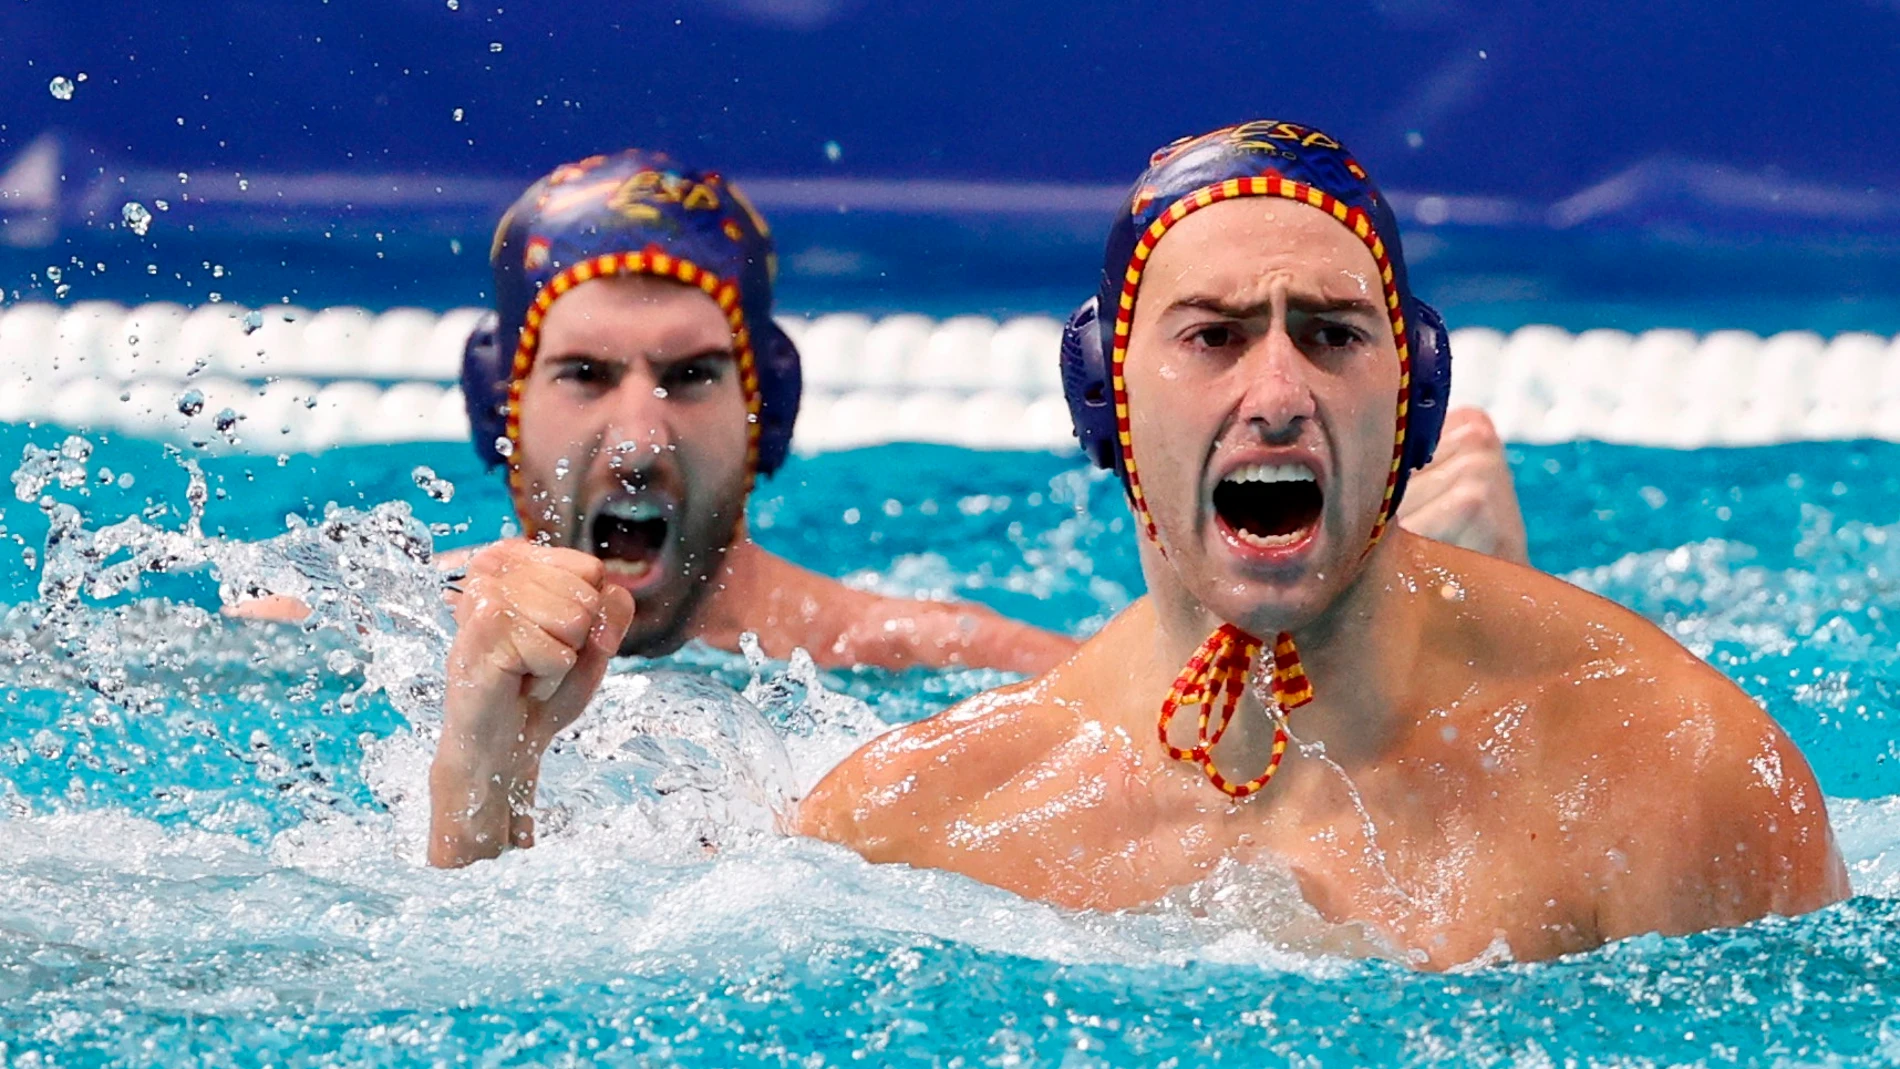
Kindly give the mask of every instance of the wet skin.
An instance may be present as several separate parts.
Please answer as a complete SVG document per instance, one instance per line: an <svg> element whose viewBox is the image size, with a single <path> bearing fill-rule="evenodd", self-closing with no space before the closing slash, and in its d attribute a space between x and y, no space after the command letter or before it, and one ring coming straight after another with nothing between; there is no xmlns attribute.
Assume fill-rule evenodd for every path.
<svg viewBox="0 0 1900 1069"><path fill-rule="evenodd" d="M1138 458L1170 556L1142 547L1153 592L1047 675L883 737L841 764L800 808L799 828L879 860L938 866L1069 907L1134 907L1207 875L1224 856L1292 864L1312 902L1334 919L1369 921L1433 966L1469 959L1502 932L1520 956L1554 953L1625 932L1799 907L1810 886L1753 901L1753 869L1731 888L1695 869L1649 864L1657 846L1703 831L1726 844L1731 868L1789 853L1731 819L1778 805L1800 811L1776 827L1834 864L1824 813L1799 757L1734 687L1628 613L1543 576L1411 536L1392 535L1368 561L1363 555L1390 455L1397 374L1389 330L1382 337L1363 248L1324 245L1334 224L1279 234L1280 219L1257 220L1249 246L1301 251L1209 271L1158 254L1150 272L1172 279L1183 298L1149 303L1162 322L1139 317L1129 379L1137 407ZM444 735L432 772L431 862L456 866L532 840L530 807L538 761L550 738L580 715L634 615L629 592L597 557L571 549L503 543L475 557L460 604ZM1301 740L1324 744L1336 765L1305 753L1259 798L1232 805L1192 770L1168 761L1152 733L1157 702L1189 653L1222 617L1264 632L1297 626L1322 698L1298 716ZM1621 760L1685 716L1722 743L1751 735L1788 769L1769 802L1738 810L1687 803L1660 815L1676 822L1650 839L1593 841L1612 819L1601 766L1653 775L1663 762ZM1318 527L1284 544L1252 545L1210 508L1223 476L1257 464L1301 465L1327 490ZM1218 753L1241 779L1264 762L1265 716L1251 704ZM1727 753L1712 741L1668 750L1721 800ZM1500 513L1466 507L1495 497L1451 494L1450 521L1470 527ZM1505 477L1496 436L1478 433L1466 444ZM1595 856L1605 864L1594 899L1576 897ZM1648 921L1659 897L1680 906L1680 919ZM1542 908L1524 897L1548 887Z"/></svg>
<svg viewBox="0 0 1900 1069"><path fill-rule="evenodd" d="M1848 886L1819 790L1800 752L1741 690L1635 614L1533 570L1395 530L1365 553L1392 448L1397 362L1370 255L1342 226L1306 206L1253 197L1221 203L1183 219L1156 247L1139 294L1127 370L1137 465L1167 553L1141 546L1150 592L1051 672L885 735L847 759L800 806L800 829L880 861L950 869L1018 893L1081 909L1135 908L1207 876L1223 857L1290 865L1307 899L1331 920L1370 923L1421 966L1447 968L1502 944L1519 959L1548 957L1646 931L1677 933L1814 909L1844 897ZM1297 744L1267 790L1236 804L1163 750L1155 734L1159 701L1196 646L1224 619L1264 636L1294 631L1318 696L1291 716ZM1314 522L1295 536L1243 538L1212 503L1222 478L1253 463L1307 469L1324 493ZM1246 779L1265 766L1272 728L1251 697L1214 756L1230 779ZM1180 718L1175 743L1187 744L1193 717Z"/></svg>
<svg viewBox="0 0 1900 1069"><path fill-rule="evenodd" d="M631 277L600 280L577 287L555 302L544 322L539 356L522 393L520 464L527 486L526 507L550 543L603 556L607 581L632 594L639 609L619 650L624 654L665 654L692 637L731 651L744 631L757 634L765 652L778 658L805 647L821 665L938 666L960 664L1039 672L1074 649L1074 641L999 616L982 607L883 597L853 590L758 548L745 534L747 416L727 322L714 300L695 288L657 278ZM596 515L615 501L664 517L667 532L658 552L632 563L595 544Z"/></svg>
<svg viewBox="0 0 1900 1069"><path fill-rule="evenodd" d="M783 658L804 647L820 665L926 666L971 665L1040 672L1074 651L1074 640L1011 621L981 607L888 598L852 589L768 553L745 536L747 417L728 326L716 303L700 290L669 281L637 277L593 280L555 301L543 323L540 353L523 389L517 459L525 482L524 505L540 541L504 540L472 554L455 605L458 627L448 658L444 729L431 770L432 818L429 857L437 865L463 864L533 840L531 806L541 755L554 734L580 717L613 655L659 655L695 638L736 652L742 633L754 632L767 655ZM630 522L603 527L601 517L617 510Z"/></svg>

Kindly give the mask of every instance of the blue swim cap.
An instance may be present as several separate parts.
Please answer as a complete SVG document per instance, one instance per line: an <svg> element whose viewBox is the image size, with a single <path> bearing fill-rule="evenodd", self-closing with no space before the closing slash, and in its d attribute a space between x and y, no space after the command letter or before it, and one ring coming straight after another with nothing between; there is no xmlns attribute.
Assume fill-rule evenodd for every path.
<svg viewBox="0 0 1900 1069"><path fill-rule="evenodd" d="M497 316L474 332L465 351L462 380L476 452L491 466L508 463L511 486L519 491L519 391L536 357L541 320L557 297L587 280L636 273L665 278L700 288L727 312L748 410L751 471L770 475L787 457L801 393L801 370L797 349L772 318L772 289L777 265L769 228L739 190L715 172L688 170L663 154L629 150L561 166L529 188L506 212L496 232L490 256L495 282Z"/></svg>
<svg viewBox="0 0 1900 1069"><path fill-rule="evenodd" d="M1298 201L1330 214L1364 243L1380 271L1400 366L1395 439L1385 494L1366 549L1369 554L1393 518L1409 473L1429 462L1442 428L1450 382L1450 354L1441 317L1411 295L1395 218L1367 174L1342 145L1321 131L1291 122L1254 121L1176 142L1154 153L1110 230L1100 291L1070 317L1061 348L1062 379L1077 437L1094 463L1117 471L1149 539L1166 554L1144 496L1133 456L1124 365L1140 281L1151 252L1171 226L1195 211L1223 200L1266 195ZM1234 800L1263 790L1276 773L1290 740L1283 715L1312 701L1314 692L1292 634L1281 630L1269 644L1230 622L1217 629L1192 656L1161 703L1157 730L1168 756L1198 766L1211 784ZM1280 707L1270 756L1263 772L1245 783L1228 780L1212 759L1212 749L1234 717L1257 658L1269 657L1271 698ZM1180 749L1171 740L1168 725L1177 712L1190 704L1202 706L1195 745Z"/></svg>
<svg viewBox="0 0 1900 1069"><path fill-rule="evenodd" d="M1176 142L1154 153L1113 224L1108 240L1099 292L1072 315L1064 335L1061 356L1062 380L1076 435L1094 464L1117 471L1151 537L1155 535L1133 464L1122 366L1143 268L1153 248L1176 221L1211 203L1243 196L1277 196L1305 203L1331 214L1364 242L1380 269L1402 370L1393 464L1375 540L1395 511L1410 473L1430 461L1442 429L1449 395L1451 364L1447 333L1439 313L1411 294L1395 216L1367 174L1340 143L1316 128L1262 119Z"/></svg>

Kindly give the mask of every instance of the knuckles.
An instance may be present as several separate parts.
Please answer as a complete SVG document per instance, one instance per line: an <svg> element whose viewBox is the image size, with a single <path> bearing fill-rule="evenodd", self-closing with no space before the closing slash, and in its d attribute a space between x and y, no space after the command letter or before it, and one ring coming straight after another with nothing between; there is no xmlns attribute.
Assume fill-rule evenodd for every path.
<svg viewBox="0 0 1900 1069"><path fill-rule="evenodd" d="M1454 410L1448 415L1442 438L1458 452L1467 451L1502 454L1503 443L1491 418L1481 408L1465 407Z"/></svg>

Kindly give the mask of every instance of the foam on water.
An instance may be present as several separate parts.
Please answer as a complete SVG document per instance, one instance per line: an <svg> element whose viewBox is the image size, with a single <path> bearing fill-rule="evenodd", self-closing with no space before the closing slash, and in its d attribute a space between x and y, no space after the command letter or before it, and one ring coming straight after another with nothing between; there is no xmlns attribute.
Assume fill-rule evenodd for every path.
<svg viewBox="0 0 1900 1069"><path fill-rule="evenodd" d="M203 475L191 475L175 523L145 516L98 525L61 498L96 482L87 449L71 444L31 455L15 485L49 520L37 598L13 607L0 630L4 730L0 730L0 1058L42 1064L418 1063L439 1061L819 1064L967 1059L968 1064L1293 1063L1886 1064L1900 1059L1899 788L1866 748L1880 740L1899 646L1882 610L1900 530L1810 511L1785 568L1732 538L1631 553L1570 578L1643 611L1760 696L1816 760L1859 898L1813 916L1679 939L1639 938L1555 964L1482 963L1461 975L1429 976L1388 961L1376 936L1318 918L1285 871L1230 865L1148 911L1085 915L1032 903L953 874L865 864L847 851L778 833L788 808L840 757L893 722L923 715L1002 680L997 673L819 673L806 657L781 665L694 648L664 662L619 662L596 705L547 759L541 845L452 873L423 864L427 766L439 710L441 654L450 633L429 529L402 503L334 510L258 542L205 534ZM1065 513L1040 530L974 501L962 517L991 524L996 551L979 561L917 547L893 524L890 567L857 573L863 585L961 595L986 584L1073 604L1076 621L1107 615L1128 599L1125 536L1085 507L1094 484L1062 472ZM304 629L239 623L145 588L195 566L232 596L263 590L295 594L317 609Z"/></svg>

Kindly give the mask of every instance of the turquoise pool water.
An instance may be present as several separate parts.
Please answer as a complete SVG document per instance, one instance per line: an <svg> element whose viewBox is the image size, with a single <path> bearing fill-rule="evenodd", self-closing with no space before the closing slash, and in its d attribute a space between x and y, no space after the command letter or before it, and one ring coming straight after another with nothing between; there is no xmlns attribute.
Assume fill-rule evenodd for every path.
<svg viewBox="0 0 1900 1069"><path fill-rule="evenodd" d="M1848 857L1857 898L1815 915L1682 939L1640 938L1558 962L1433 975L1328 953L1329 938L1288 928L1297 906L1272 879L1232 873L1209 909L1175 906L1132 916L1072 915L942 874L868 865L837 849L763 834L756 805L669 809L572 754L552 793L563 809L541 848L453 874L421 866L419 793L428 749L387 695L356 696L368 664L389 651L365 635L220 623L214 582L199 571L146 576L138 590L78 600L59 628L35 626L48 520L36 498L69 504L90 530L131 515L176 532L188 511L187 473L153 443L98 439L83 465L5 505L0 568L0 842L0 1063L32 1065L573 1064L1351 1065L1355 1064L1882 1065L1900 1062L1900 750L1895 745L1900 557L1900 446L1850 443L1682 453L1584 444L1512 451L1538 562L1655 618L1763 702L1813 760ZM885 589L969 596L1052 628L1088 632L1139 592L1132 534L1116 488L1066 456L896 446L796 460L762 490L753 512L759 540L807 565ZM204 457L206 537L257 539L283 533L286 517L402 500L449 545L493 536L505 519L501 487L458 446L343 449L320 457ZM628 665L616 700L688 719L725 716L687 682L662 675L643 696L633 676L659 667L747 686L784 734L793 779L807 781L879 724L922 717L1003 678L989 672L827 673L816 691L795 671L692 650L663 665ZM65 431L0 427L2 468L28 445L59 447ZM455 484L446 502L417 487L419 464ZM710 759L703 781L715 786L757 771Z"/></svg>

